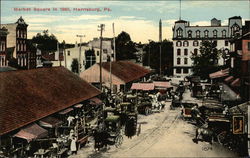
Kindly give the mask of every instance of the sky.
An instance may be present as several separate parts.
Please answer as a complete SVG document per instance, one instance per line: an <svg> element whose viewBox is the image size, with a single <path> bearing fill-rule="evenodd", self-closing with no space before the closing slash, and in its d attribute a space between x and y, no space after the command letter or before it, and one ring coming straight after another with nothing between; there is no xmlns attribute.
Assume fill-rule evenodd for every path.
<svg viewBox="0 0 250 158"><path fill-rule="evenodd" d="M104 37L113 37L112 23L114 23L116 37L120 32L124 31L130 34L131 40L137 42L148 43L148 39L156 41L159 40L159 20L162 20L162 34L163 39L171 40L173 35L172 30L175 21L179 20L180 14L180 1L176 0L148 1L96 1L67 1L63 0L59 1L31 1L14 0L16 1L3 0L1 2L1 23L3 24L16 22L21 15L28 25L28 38L32 38L36 34L48 29L50 33L54 34L61 43L64 39L68 43L74 43L81 40L75 35L86 35L81 41L86 42L96 37L100 37L100 31L98 31L98 25L105 24L105 28L103 34ZM249 0L237 0L239 1L219 0L215 1L211 0L207 1L203 0L181 0L181 19L190 21L190 25L210 25L210 21L212 18L216 18L222 21L222 25L227 25L229 17L236 16L242 16L243 22L250 19L250 4ZM89 8L92 10L74 10L74 8ZM23 8L29 9L29 11L24 11ZM70 9L65 11L63 8ZM45 9L42 11L38 9Z"/></svg>

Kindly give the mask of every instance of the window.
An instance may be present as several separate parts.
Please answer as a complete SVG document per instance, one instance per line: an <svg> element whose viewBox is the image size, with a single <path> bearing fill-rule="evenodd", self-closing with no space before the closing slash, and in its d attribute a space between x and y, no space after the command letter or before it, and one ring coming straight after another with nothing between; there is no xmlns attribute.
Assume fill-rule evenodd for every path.
<svg viewBox="0 0 250 158"><path fill-rule="evenodd" d="M196 32L196 38L200 38L200 31L198 29Z"/></svg>
<svg viewBox="0 0 250 158"><path fill-rule="evenodd" d="M180 65L181 63L181 58L177 58L177 65Z"/></svg>
<svg viewBox="0 0 250 158"><path fill-rule="evenodd" d="M188 38L192 38L192 31L190 29L188 32Z"/></svg>
<svg viewBox="0 0 250 158"><path fill-rule="evenodd" d="M181 49L177 49L177 55L180 56L181 54Z"/></svg>
<svg viewBox="0 0 250 158"><path fill-rule="evenodd" d="M181 47L182 46L182 42L181 41L177 41L176 44L177 47Z"/></svg>
<svg viewBox="0 0 250 158"><path fill-rule="evenodd" d="M181 68L176 68L176 73L181 73Z"/></svg>
<svg viewBox="0 0 250 158"><path fill-rule="evenodd" d="M213 33L213 37L216 38L217 38L217 30L214 30Z"/></svg>
<svg viewBox="0 0 250 158"><path fill-rule="evenodd" d="M97 56L99 56L99 51L97 51Z"/></svg>
<svg viewBox="0 0 250 158"><path fill-rule="evenodd" d="M70 51L67 51L67 55L70 56Z"/></svg>
<svg viewBox="0 0 250 158"><path fill-rule="evenodd" d="M180 28L179 28L175 31L177 31L177 37L183 37L183 30Z"/></svg>
<svg viewBox="0 0 250 158"><path fill-rule="evenodd" d="M216 45L214 46L217 46L217 41L216 40L212 42Z"/></svg>
<svg viewBox="0 0 250 158"><path fill-rule="evenodd" d="M5 51L5 43L6 42L2 41L0 47L0 51Z"/></svg>
<svg viewBox="0 0 250 158"><path fill-rule="evenodd" d="M184 58L184 64L188 64L188 58Z"/></svg>
<svg viewBox="0 0 250 158"><path fill-rule="evenodd" d="M108 50L107 52L107 49L103 49L103 53L106 54L107 54Z"/></svg>
<svg viewBox="0 0 250 158"><path fill-rule="evenodd" d="M193 44L193 46L199 46L199 42L198 41L194 41Z"/></svg>
<svg viewBox="0 0 250 158"><path fill-rule="evenodd" d="M184 55L188 55L188 49L184 49Z"/></svg>
<svg viewBox="0 0 250 158"><path fill-rule="evenodd" d="M248 42L248 51L250 51L250 42Z"/></svg>
<svg viewBox="0 0 250 158"><path fill-rule="evenodd" d="M189 45L188 41L184 41L183 46L188 46Z"/></svg>
<svg viewBox="0 0 250 158"><path fill-rule="evenodd" d="M17 37L19 37L19 30L17 30Z"/></svg>
<svg viewBox="0 0 250 158"><path fill-rule="evenodd" d="M197 55L198 53L198 49L194 49L194 55Z"/></svg>
<svg viewBox="0 0 250 158"><path fill-rule="evenodd" d="M187 74L188 72L189 74L189 69L187 68L183 68L183 73Z"/></svg>
<svg viewBox="0 0 250 158"><path fill-rule="evenodd" d="M210 31L206 30L204 32L204 37L207 38L208 38L208 34L209 32Z"/></svg>
<svg viewBox="0 0 250 158"><path fill-rule="evenodd" d="M228 46L228 41L225 41L225 46Z"/></svg>
<svg viewBox="0 0 250 158"><path fill-rule="evenodd" d="M222 37L225 38L226 36L226 30L223 30L222 33Z"/></svg>
<svg viewBox="0 0 250 158"><path fill-rule="evenodd" d="M239 31L240 27L235 23L231 28L231 36L235 36L235 34Z"/></svg>

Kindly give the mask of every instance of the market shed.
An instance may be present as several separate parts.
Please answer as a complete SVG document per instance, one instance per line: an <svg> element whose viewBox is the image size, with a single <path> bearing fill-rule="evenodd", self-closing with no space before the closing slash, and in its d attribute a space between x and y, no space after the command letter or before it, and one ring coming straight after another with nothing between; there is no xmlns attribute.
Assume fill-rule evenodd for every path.
<svg viewBox="0 0 250 158"><path fill-rule="evenodd" d="M30 124L34 122L44 118L50 115L58 112L68 108L78 103L92 98L102 93L97 89L73 73L66 69L62 67L54 67L52 68L43 68L28 70L13 71L3 72L0 73L0 119L0 136Z"/></svg>
<svg viewBox="0 0 250 158"><path fill-rule="evenodd" d="M112 80L113 91L117 91L129 89L134 81L138 81L144 77L145 77L150 74L151 71L141 66L129 61L117 61L113 62L106 62L102 63L102 81L108 88ZM97 63L91 67L80 74L80 77L89 82L94 84L100 82L100 65L101 64ZM111 73L112 75L109 74Z"/></svg>

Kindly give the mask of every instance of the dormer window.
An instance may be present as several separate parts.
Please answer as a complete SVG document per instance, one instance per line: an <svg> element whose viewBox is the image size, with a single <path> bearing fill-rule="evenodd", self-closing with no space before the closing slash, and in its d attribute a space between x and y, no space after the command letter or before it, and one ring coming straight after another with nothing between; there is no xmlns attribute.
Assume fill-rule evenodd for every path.
<svg viewBox="0 0 250 158"><path fill-rule="evenodd" d="M204 32L204 37L207 38L208 38L208 34L209 32L210 31L206 30Z"/></svg>
<svg viewBox="0 0 250 158"><path fill-rule="evenodd" d="M180 28L179 28L175 31L177 31L177 36L178 38L183 37L183 30Z"/></svg>
<svg viewBox="0 0 250 158"><path fill-rule="evenodd" d="M190 29L188 32L188 38L192 38L192 31Z"/></svg>
<svg viewBox="0 0 250 158"><path fill-rule="evenodd" d="M231 36L235 36L236 33L239 32L240 28L236 23L231 27Z"/></svg>
<svg viewBox="0 0 250 158"><path fill-rule="evenodd" d="M223 30L222 33L222 37L225 38L226 36L226 30Z"/></svg>
<svg viewBox="0 0 250 158"><path fill-rule="evenodd" d="M217 38L217 30L214 30L213 33L213 37L216 38Z"/></svg>
<svg viewBox="0 0 250 158"><path fill-rule="evenodd" d="M200 38L200 31L198 29L196 32L196 38Z"/></svg>

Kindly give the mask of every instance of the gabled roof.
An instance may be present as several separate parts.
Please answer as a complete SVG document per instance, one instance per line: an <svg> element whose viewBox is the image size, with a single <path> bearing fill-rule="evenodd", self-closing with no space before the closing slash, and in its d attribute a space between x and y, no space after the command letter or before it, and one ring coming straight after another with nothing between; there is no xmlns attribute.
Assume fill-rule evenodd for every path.
<svg viewBox="0 0 250 158"><path fill-rule="evenodd" d="M112 62L112 68L111 73L116 76L122 80L126 83L130 82L131 81L136 80L150 73L151 72L150 70L136 64L132 62L128 61L114 61L116 62ZM102 67L109 72L110 72L110 62L104 62L106 63L102 63Z"/></svg>
<svg viewBox="0 0 250 158"><path fill-rule="evenodd" d="M68 70L62 67L54 67L52 68L42 68L36 69L4 72L0 72L0 135L2 135L19 128L57 112L58 112L73 105L96 96L102 93L97 89Z"/></svg>

